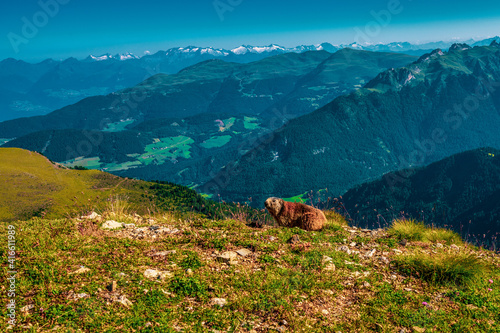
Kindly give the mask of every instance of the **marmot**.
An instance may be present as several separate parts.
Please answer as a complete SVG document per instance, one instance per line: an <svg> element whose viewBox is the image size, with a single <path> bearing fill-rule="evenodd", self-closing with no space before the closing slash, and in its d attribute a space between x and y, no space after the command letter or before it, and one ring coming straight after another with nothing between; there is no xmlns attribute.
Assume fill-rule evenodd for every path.
<svg viewBox="0 0 500 333"><path fill-rule="evenodd" d="M312 231L322 230L326 222L326 217L322 211L311 206L300 203L287 202L279 198L271 197L266 200L265 203L266 208L280 226L291 227L298 227L305 230Z"/></svg>

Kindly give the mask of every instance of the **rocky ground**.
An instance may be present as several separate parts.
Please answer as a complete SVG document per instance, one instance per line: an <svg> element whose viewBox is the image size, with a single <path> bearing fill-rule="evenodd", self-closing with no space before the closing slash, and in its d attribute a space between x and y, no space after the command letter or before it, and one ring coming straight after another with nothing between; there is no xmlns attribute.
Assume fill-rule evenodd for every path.
<svg viewBox="0 0 500 333"><path fill-rule="evenodd" d="M211 220L196 216L177 218L168 216L145 218L133 214L111 220L92 212L77 219L59 220L32 220L19 223L18 265L20 273L17 324L8 328L15 331L78 331L223 332L464 332L499 332L500 322L500 259L498 254L458 241L452 243L449 239L430 241L416 241L400 237L388 229L370 230L347 226L338 216L331 217L329 225L319 233L269 226L254 228L235 220ZM470 279L426 279L426 271L418 265L411 269L404 265L412 258L449 258L443 261L470 257L482 268ZM448 276L445 271L455 267L435 270L439 276ZM467 276L465 270L450 276Z"/></svg>

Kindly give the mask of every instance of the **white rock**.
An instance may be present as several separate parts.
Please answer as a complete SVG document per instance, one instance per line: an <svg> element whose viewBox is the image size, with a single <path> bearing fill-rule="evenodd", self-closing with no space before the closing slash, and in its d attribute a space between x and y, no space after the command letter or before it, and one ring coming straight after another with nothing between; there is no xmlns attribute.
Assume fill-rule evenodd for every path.
<svg viewBox="0 0 500 333"><path fill-rule="evenodd" d="M325 309L324 308L321 312L323 313L321 314L328 315L329 311Z"/></svg>
<svg viewBox="0 0 500 333"><path fill-rule="evenodd" d="M334 260L332 258L327 256L323 256L322 260L324 264L325 263L330 262Z"/></svg>
<svg viewBox="0 0 500 333"><path fill-rule="evenodd" d="M222 308L223 306L227 304L227 300L224 298L212 298L211 301L212 304L215 305L216 305Z"/></svg>
<svg viewBox="0 0 500 333"><path fill-rule="evenodd" d="M450 248L454 250L459 251L460 249L460 247L454 244L450 245Z"/></svg>
<svg viewBox="0 0 500 333"><path fill-rule="evenodd" d="M90 271L90 269L84 266L81 266L80 268L74 271L69 273L70 275L73 274L80 274Z"/></svg>
<svg viewBox="0 0 500 333"><path fill-rule="evenodd" d="M397 249L393 249L393 250L396 254L400 254L403 252L401 250Z"/></svg>
<svg viewBox="0 0 500 333"><path fill-rule="evenodd" d="M119 303L120 303L126 307L128 308L129 307L133 305L131 301L127 299L124 295L122 295L115 301Z"/></svg>
<svg viewBox="0 0 500 333"><path fill-rule="evenodd" d="M21 312L27 312L32 309L36 307L35 306L34 304L29 304L25 306L20 309Z"/></svg>
<svg viewBox="0 0 500 333"><path fill-rule="evenodd" d="M107 229L112 229L123 228L124 224L123 223L112 220L109 220L104 223L103 222L102 228Z"/></svg>
<svg viewBox="0 0 500 333"><path fill-rule="evenodd" d="M146 269L143 274L147 278L161 280L165 280L163 279L171 277L174 275L170 272L166 271L160 271L153 269Z"/></svg>
<svg viewBox="0 0 500 333"><path fill-rule="evenodd" d="M376 250L377 249L372 249L371 251L366 253L365 256L365 257L369 258L373 256L375 254Z"/></svg>
<svg viewBox="0 0 500 333"><path fill-rule="evenodd" d="M436 243L436 247L439 248L443 248L443 244L441 243Z"/></svg>
<svg viewBox="0 0 500 333"><path fill-rule="evenodd" d="M101 217L101 215L100 215L93 211L93 212L90 213L90 214L79 217L82 219L95 219Z"/></svg>
<svg viewBox="0 0 500 333"><path fill-rule="evenodd" d="M137 226L133 223L129 223L127 224L123 224L123 227L128 228L134 228Z"/></svg>
<svg viewBox="0 0 500 333"><path fill-rule="evenodd" d="M334 264L332 263L327 264L324 268L324 270L329 271L335 271L336 268Z"/></svg>
<svg viewBox="0 0 500 333"><path fill-rule="evenodd" d="M160 251L153 254L156 256L165 256L171 254L175 254L176 252L176 250L169 250L167 251Z"/></svg>
<svg viewBox="0 0 500 333"><path fill-rule="evenodd" d="M237 249L236 253L243 257L245 257L252 253L253 252L245 248L243 248L238 250Z"/></svg>
<svg viewBox="0 0 500 333"><path fill-rule="evenodd" d="M236 252L232 251L227 251L217 256L217 260L221 262L223 262L227 264L236 264L237 262L236 257L237 259L238 254Z"/></svg>
<svg viewBox="0 0 500 333"><path fill-rule="evenodd" d="M352 247L356 246L356 242L351 242L349 245Z"/></svg>

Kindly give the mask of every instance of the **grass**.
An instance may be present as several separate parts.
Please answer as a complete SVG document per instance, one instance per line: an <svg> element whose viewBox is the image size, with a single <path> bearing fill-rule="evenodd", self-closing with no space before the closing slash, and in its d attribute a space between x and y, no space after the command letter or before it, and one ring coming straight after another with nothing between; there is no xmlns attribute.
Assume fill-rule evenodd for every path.
<svg viewBox="0 0 500 333"><path fill-rule="evenodd" d="M466 286L474 283L477 278L482 276L487 277L487 272L485 267L481 260L475 254L459 252L441 252L432 256L426 253L420 252L408 255L398 257L395 261L395 265L402 273L415 276L423 280L433 284L442 284L440 285L452 284L462 286Z"/></svg>
<svg viewBox="0 0 500 333"><path fill-rule="evenodd" d="M181 201L166 201L169 205L154 207L154 203L163 203L150 198L151 212L134 222L144 231L138 238L137 229L131 228L110 231L99 228L102 221L77 219L63 214L58 217L37 217L0 223L4 231L11 224L16 230L16 325L11 332L79 331L86 332L252 332L289 331L294 332L392 332L425 330L431 332L498 332L500 321L500 256L496 253L453 241L444 241L446 232L433 233L419 224L404 233L395 233L393 228L374 233L348 226L343 218L334 211L326 211L327 225L322 231L315 232L272 226L254 227L243 207L234 206L232 218L210 218L181 209ZM59 179L48 177L54 172L61 175L60 183L92 194L94 175L101 175L100 182L110 188L117 186L125 191L114 191L104 198L102 185L98 191L103 199L89 202L86 197L77 197L80 205L99 212L105 217L113 216L119 221L125 221L138 211L141 196L152 193L162 200L175 200L187 194L178 187L134 181L122 189L125 179L105 178L103 173L55 168L44 157L15 151L24 162L36 159L40 170L28 169L9 171L6 183L11 191L27 190L38 181ZM236 264L228 265L216 259L224 251L236 251L244 248L251 251L246 257L238 255ZM147 269L166 273L162 279L148 278L143 274ZM6 296L9 283L5 274L0 277L0 287ZM47 192L57 205L64 204L57 191ZM398 241L409 234L419 234L404 247ZM174 233L154 233L152 226L179 231ZM227 301L222 307L214 303L217 297ZM7 331L7 320L0 322L0 331ZM0 316L6 319L7 309L4 305L0 310ZM7 257L7 247L0 247L0 256ZM116 285L115 292L107 290L114 280ZM26 197L16 196L18 206ZM31 191L26 198L38 198ZM1 162L2 173L9 169ZM51 215L59 210L53 205ZM299 243L289 243L293 236ZM63 192L66 197L76 192ZM457 251L451 244L461 245Z"/></svg>
<svg viewBox="0 0 500 333"><path fill-rule="evenodd" d="M18 311L18 330L32 332L52 329L66 331L113 331L210 332L214 330L236 332L287 330L293 332L328 332L337 331L356 332L413 330L413 326L443 332L469 331L480 332L494 332L500 320L500 258L489 251L469 249L470 253L457 252L450 248L436 248L433 255L423 252L432 248L415 245L398 248L407 254L396 255L359 230L346 227L333 212L327 212L327 216L337 222L319 232L273 227L253 228L238 220L214 220L188 214L179 219L171 216L155 216L155 225L181 229L177 234L137 239L128 237L125 229L119 232L101 230L95 221L80 221L73 219L46 220L38 218L13 223L17 229L16 250L21 259L16 262L18 273L18 309L31 303L36 307L26 312ZM249 248L253 252L246 257L238 256L238 264L228 265L215 260L221 252ZM143 274L147 268L170 272L172 276L162 280L146 279ZM117 282L116 295L122 295L132 303L127 306L112 300L113 294L105 289L113 280ZM352 247L362 252L348 254L337 249L352 241L365 243L367 249ZM116 213L127 217L130 212L121 198L109 206ZM385 250L392 263L384 265L377 259ZM299 235L301 247L287 243L293 234ZM228 303L222 307L213 304L213 298L224 298ZM367 258L362 255L373 248L378 249L375 257ZM70 274L82 266L90 270L80 274ZM89 296L75 300L70 295L83 293ZM335 270L325 270L328 263L335 264ZM6 286L6 278L2 275L0 284ZM170 251L167 255L159 256L154 253ZM6 324L1 322L0 330L5 330ZM395 237L384 233L380 237ZM5 249L0 249L0 255L5 255ZM5 316L5 307L0 310Z"/></svg>
<svg viewBox="0 0 500 333"><path fill-rule="evenodd" d="M221 147L228 143L231 139L231 135L222 135L220 136L214 136L200 144L203 148L208 148L206 149L212 148Z"/></svg>
<svg viewBox="0 0 500 333"><path fill-rule="evenodd" d="M463 243L460 235L450 230L442 228L427 227L423 222L418 222L412 219L400 219L392 221L393 223L389 229L388 232L400 240L405 239L409 241L436 242L441 241L450 244L456 244L458 245Z"/></svg>

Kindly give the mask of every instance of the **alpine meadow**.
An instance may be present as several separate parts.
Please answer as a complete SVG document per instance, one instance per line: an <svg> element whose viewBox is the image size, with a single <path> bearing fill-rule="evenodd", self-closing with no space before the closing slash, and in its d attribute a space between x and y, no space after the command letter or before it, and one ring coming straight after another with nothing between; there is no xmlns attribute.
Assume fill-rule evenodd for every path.
<svg viewBox="0 0 500 333"><path fill-rule="evenodd" d="M2 3L0 64L0 255L2 259L0 325L1 332L197 332L204 333L319 332L332 333L369 332L500 332L500 15L500 2L489 0L474 4L461 0L440 2L401 0L342 2L314 0L278 2L227 0L181 2L40 0Z"/></svg>

